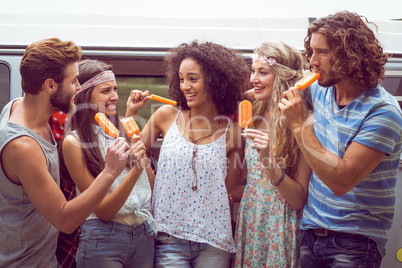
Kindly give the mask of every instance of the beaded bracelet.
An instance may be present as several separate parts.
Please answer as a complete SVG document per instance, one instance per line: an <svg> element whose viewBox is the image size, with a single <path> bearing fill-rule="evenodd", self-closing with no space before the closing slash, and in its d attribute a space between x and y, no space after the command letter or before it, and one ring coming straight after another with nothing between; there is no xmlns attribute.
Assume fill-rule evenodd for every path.
<svg viewBox="0 0 402 268"><path fill-rule="evenodd" d="M282 175L278 182L276 183L274 183L272 179L273 179L273 175L270 180L271 184L275 186L276 187L280 185L280 184L284 178L285 172L284 173L284 168L282 167L280 167L282 171Z"/></svg>

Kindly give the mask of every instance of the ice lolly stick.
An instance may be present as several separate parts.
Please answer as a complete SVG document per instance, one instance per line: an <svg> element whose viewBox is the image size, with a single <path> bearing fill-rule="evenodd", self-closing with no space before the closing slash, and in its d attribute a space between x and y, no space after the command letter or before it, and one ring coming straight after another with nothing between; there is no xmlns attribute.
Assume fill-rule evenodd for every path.
<svg viewBox="0 0 402 268"><path fill-rule="evenodd" d="M252 117L252 105L250 101L246 100L243 101L239 103L239 124L241 128L245 128L252 125L253 124Z"/></svg>
<svg viewBox="0 0 402 268"><path fill-rule="evenodd" d="M319 73L315 71L313 71L308 75L303 78L296 83L295 85L299 90L303 90L305 89L321 77L321 73Z"/></svg>
<svg viewBox="0 0 402 268"><path fill-rule="evenodd" d="M105 131L108 135L115 138L119 136L119 131L113 124L106 116L106 115L102 113L98 113L95 115L95 119L98 123Z"/></svg>
<svg viewBox="0 0 402 268"><path fill-rule="evenodd" d="M132 136L137 134L140 133L140 130L137 125L133 117L127 117L129 118L125 118L121 119L121 122L124 127L125 130L129 138L133 137Z"/></svg>
<svg viewBox="0 0 402 268"><path fill-rule="evenodd" d="M166 98L164 98L153 94L149 97L151 97L151 99L159 102L167 104L174 105L174 106L177 105L177 102Z"/></svg>

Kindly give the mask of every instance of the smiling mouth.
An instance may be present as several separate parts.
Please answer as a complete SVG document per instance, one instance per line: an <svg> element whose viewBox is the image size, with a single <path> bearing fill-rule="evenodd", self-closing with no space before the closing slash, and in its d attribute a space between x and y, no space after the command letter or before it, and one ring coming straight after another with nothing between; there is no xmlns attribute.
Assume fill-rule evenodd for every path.
<svg viewBox="0 0 402 268"><path fill-rule="evenodd" d="M195 97L197 95L194 93L186 93L185 95L186 99L191 99Z"/></svg>
<svg viewBox="0 0 402 268"><path fill-rule="evenodd" d="M110 105L106 105L105 108L111 111L115 111L116 109L116 104L108 104Z"/></svg>

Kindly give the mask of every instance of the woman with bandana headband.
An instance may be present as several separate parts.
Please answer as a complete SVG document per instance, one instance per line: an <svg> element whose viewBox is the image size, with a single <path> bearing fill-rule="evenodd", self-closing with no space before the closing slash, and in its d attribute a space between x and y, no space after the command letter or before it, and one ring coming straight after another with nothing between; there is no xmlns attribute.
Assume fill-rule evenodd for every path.
<svg viewBox="0 0 402 268"><path fill-rule="evenodd" d="M281 122L280 112L277 107L283 92L301 78L304 65L300 52L282 42L265 42L254 51L250 81L255 88L247 93L253 94L253 117L254 125L250 128L244 130L242 136L247 138L245 153L245 157L247 164L247 184L240 205L237 221L235 267L297 267L300 239L299 225L302 213L302 209L307 199L307 189L311 170L298 147L293 135Z"/></svg>
<svg viewBox="0 0 402 268"><path fill-rule="evenodd" d="M77 267L153 267L154 259L154 237L157 231L155 222L150 211L154 174L148 162L145 147L139 136L135 136L130 139L132 156L127 163L126 167L113 183L107 194L96 210L86 220L81 226L80 241L76 259ZM120 127L119 118L117 112L117 102L118 98L116 81L110 65L94 60L84 60L79 63L79 79L82 84L82 90L77 93L74 99L76 109L70 114L60 152L62 178L72 179L76 186L78 194L84 192L103 171L105 163L105 157L108 145L115 139L108 136L95 120L95 114L102 111L116 126Z"/></svg>
<svg viewBox="0 0 402 268"><path fill-rule="evenodd" d="M129 146L125 146L125 139L117 138L109 147L104 171L88 189L78 197L67 201L59 187L59 162L56 142L51 132L48 121L53 113L60 110L67 112L73 107L72 98L80 87L78 80L78 62L81 57L81 48L70 41L63 41L57 38L38 40L27 47L21 60L20 69L24 96L11 101L4 107L0 116L0 149L1 153L0 186L0 267L58 267L55 251L59 231L70 234L95 210L104 197L116 177L124 168L130 153Z"/></svg>

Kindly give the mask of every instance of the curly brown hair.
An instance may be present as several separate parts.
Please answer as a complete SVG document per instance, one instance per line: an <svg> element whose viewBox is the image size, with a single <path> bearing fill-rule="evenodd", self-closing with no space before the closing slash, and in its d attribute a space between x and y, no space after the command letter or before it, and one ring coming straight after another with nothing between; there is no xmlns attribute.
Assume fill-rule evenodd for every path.
<svg viewBox="0 0 402 268"><path fill-rule="evenodd" d="M367 88L373 88L377 86L379 79L384 79L384 74L385 70L384 66L387 61L388 57L384 52L380 43L375 36L374 32L367 26L372 23L378 31L377 25L368 21L366 17L347 11L343 11L318 19L310 24L306 38L304 40L304 46L306 50L303 53L304 58L309 62L313 52L310 43L313 33L319 33L325 36L328 44L334 53L331 60L332 70L340 76L350 78L355 85Z"/></svg>
<svg viewBox="0 0 402 268"><path fill-rule="evenodd" d="M184 95L180 89L180 84L179 71L180 65L184 59L189 58L195 60L200 66L204 74L204 87L207 93L207 97L216 105L220 115L232 115L237 109L238 102L243 99L243 94L247 86L249 75L249 69L244 58L235 51L218 44L210 42L199 43L195 40L191 44L183 43L176 48L171 49L169 54L165 57L166 77L169 84L169 96L177 102L179 107L183 109L189 109Z"/></svg>

